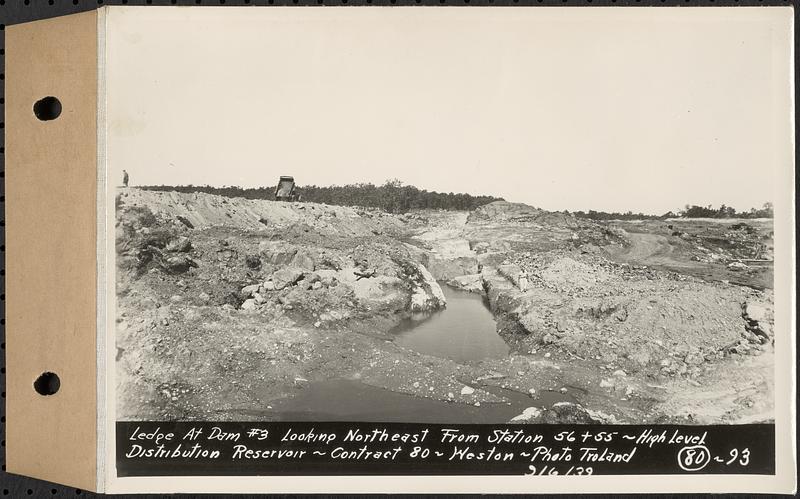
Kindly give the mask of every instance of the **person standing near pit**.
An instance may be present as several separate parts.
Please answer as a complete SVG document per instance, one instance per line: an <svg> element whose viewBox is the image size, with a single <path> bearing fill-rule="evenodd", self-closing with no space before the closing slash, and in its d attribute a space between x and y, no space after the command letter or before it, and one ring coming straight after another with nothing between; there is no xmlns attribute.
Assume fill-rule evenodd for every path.
<svg viewBox="0 0 800 499"><path fill-rule="evenodd" d="M528 285L528 279L527 275L524 271L519 273L518 278L518 283L519 289L523 292L527 291Z"/></svg>
<svg viewBox="0 0 800 499"><path fill-rule="evenodd" d="M123 185L124 187L128 187L129 179L129 175L127 171L125 170L123 170Z"/></svg>

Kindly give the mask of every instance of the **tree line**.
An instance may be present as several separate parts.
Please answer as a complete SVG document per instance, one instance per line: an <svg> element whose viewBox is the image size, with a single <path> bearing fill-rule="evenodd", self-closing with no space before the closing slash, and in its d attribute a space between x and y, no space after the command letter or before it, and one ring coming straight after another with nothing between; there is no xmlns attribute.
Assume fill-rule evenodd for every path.
<svg viewBox="0 0 800 499"><path fill-rule="evenodd" d="M296 188L303 201L344 206L356 206L378 208L391 213L404 213L419 209L432 209L470 211L494 201L503 201L503 198L483 195L476 196L463 193L443 193L421 189L411 185L405 185L399 180L393 179L377 186L371 183L361 183L327 186L308 185ZM589 210L570 212L578 217L596 220L632 220L678 218L773 218L773 204L767 201L762 207L738 212L733 208L724 204L716 208L711 206L685 205L684 209L677 212L670 211L660 215L637 213L630 211L624 213ZM190 185L178 186L152 185L139 188L154 191L172 191L184 193L205 193L231 197L271 200L275 199L275 187L244 188L236 186L198 186Z"/></svg>
<svg viewBox="0 0 800 499"><path fill-rule="evenodd" d="M759 209L755 208L745 211L738 211L731 207L724 204L715 209L711 204L705 207L694 205L685 205L684 209L677 212L670 211L661 215L634 213L630 211L624 213L589 210L588 212L580 211L572 212L575 216L595 220L630 220L653 219L682 218L717 218L721 219L730 218L741 218L745 219L760 218L773 218L773 203L767 202Z"/></svg>
<svg viewBox="0 0 800 499"><path fill-rule="evenodd" d="M346 206L358 206L376 208L392 213L403 213L418 209L433 209L469 211L486 204L504 199L498 197L460 193L443 193L421 189L411 185L406 185L396 179L386 181L383 185L377 186L371 183L360 183L343 185L323 186L314 185L298 186L296 190L301 197L301 201ZM178 186L150 185L139 188L154 191L172 191L184 193L203 193L219 195L227 197L240 197L248 199L275 199L275 187L244 188L235 186L225 186L221 187L188 185Z"/></svg>

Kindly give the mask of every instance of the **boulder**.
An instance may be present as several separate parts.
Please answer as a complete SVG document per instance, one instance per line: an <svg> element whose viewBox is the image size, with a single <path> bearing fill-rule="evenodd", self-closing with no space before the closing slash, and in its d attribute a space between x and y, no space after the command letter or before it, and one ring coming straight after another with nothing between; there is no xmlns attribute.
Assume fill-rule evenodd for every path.
<svg viewBox="0 0 800 499"><path fill-rule="evenodd" d="M173 252L187 252L191 250L192 246L189 238L185 236L182 236L172 240L166 245L165 250Z"/></svg>
<svg viewBox="0 0 800 499"><path fill-rule="evenodd" d="M253 254L249 254L245 256L245 263L248 268L255 270L261 269L261 260L259 256Z"/></svg>
<svg viewBox="0 0 800 499"><path fill-rule="evenodd" d="M260 285L258 284L252 284L254 285L249 285L242 288L239 294L241 299L246 299L251 297L255 293L259 291Z"/></svg>
<svg viewBox="0 0 800 499"><path fill-rule="evenodd" d="M773 335L772 317L773 313L770 307L763 303L752 302L748 302L742 305L742 317L745 321L745 327L746 331L759 337L764 342L768 341Z"/></svg>
<svg viewBox="0 0 800 499"><path fill-rule="evenodd" d="M263 241L259 243L259 252L263 259L275 265L281 266L290 264L297 252L297 249L289 246L285 243L278 241Z"/></svg>
<svg viewBox="0 0 800 499"><path fill-rule="evenodd" d="M463 275L455 277L446 282L447 284L455 288L471 292L479 293L483 293L483 283L480 274L470 274L468 275Z"/></svg>
<svg viewBox="0 0 800 499"><path fill-rule="evenodd" d="M604 421L595 416L593 412L588 411L579 404L568 402L560 402L555 404L550 408L540 409L536 407L530 407L525 409L522 414L516 416L509 421L510 423L537 424L596 424Z"/></svg>
<svg viewBox="0 0 800 499"><path fill-rule="evenodd" d="M197 263L190 258L182 255L178 255L172 256L163 259L163 266L168 272L177 274L186 272L192 268L198 267Z"/></svg>
<svg viewBox="0 0 800 499"><path fill-rule="evenodd" d="M242 303L241 308L244 310L252 310L256 309L257 305L257 303L255 299L247 299Z"/></svg>
<svg viewBox="0 0 800 499"><path fill-rule="evenodd" d="M767 308L763 305L752 302L749 302L744 304L743 310L743 314L746 319L751 321L760 322L767 320Z"/></svg>
<svg viewBox="0 0 800 499"><path fill-rule="evenodd" d="M275 272L272 276L272 281L276 290L279 290L295 284L300 280L301 280L304 274L303 270L295 267L286 267Z"/></svg>
<svg viewBox="0 0 800 499"><path fill-rule="evenodd" d="M315 270L315 262L312 256L308 252L302 251L298 251L294 256L291 261L292 266L306 271L311 272Z"/></svg>
<svg viewBox="0 0 800 499"><path fill-rule="evenodd" d="M579 404L568 402L558 402L542 414L543 423L552 424L587 424L598 423L599 421L592 417L588 411Z"/></svg>
<svg viewBox="0 0 800 499"><path fill-rule="evenodd" d="M439 280L448 280L460 276L471 274L476 274L479 272L477 259L473 257L469 257L461 256L453 258L449 258L428 254L424 259L424 264L434 277Z"/></svg>
<svg viewBox="0 0 800 499"><path fill-rule="evenodd" d="M321 269L314 272L313 276L316 276L319 280L324 286L329 287L337 280L337 276L338 272L334 270L328 269Z"/></svg>
<svg viewBox="0 0 800 499"><path fill-rule="evenodd" d="M515 417L510 420L511 423L530 422L535 422L539 420L541 416L542 412L539 408L535 407L529 407L524 409L523 413Z"/></svg>

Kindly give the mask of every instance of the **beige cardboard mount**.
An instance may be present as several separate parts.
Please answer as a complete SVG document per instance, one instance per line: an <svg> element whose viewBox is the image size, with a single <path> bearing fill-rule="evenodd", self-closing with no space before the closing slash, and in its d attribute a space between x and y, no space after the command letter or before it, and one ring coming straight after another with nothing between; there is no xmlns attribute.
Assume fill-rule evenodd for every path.
<svg viewBox="0 0 800 499"><path fill-rule="evenodd" d="M12 26L6 29L6 120L7 126L6 201L6 309L7 405L6 450L8 471L90 490L97 490L96 272L97 115L97 11ZM63 105L60 117L47 121L38 120L33 111L34 102L52 95ZM34 390L34 380L47 371L60 377L60 389L53 395L41 395Z"/></svg>

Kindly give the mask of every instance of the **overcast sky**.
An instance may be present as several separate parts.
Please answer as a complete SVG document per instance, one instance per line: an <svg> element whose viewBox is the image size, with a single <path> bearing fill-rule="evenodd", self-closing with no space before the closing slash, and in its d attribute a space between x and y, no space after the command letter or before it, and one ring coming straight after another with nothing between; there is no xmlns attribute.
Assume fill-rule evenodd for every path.
<svg viewBox="0 0 800 499"><path fill-rule="evenodd" d="M788 148L791 112L778 96L788 91L790 8L358 8L176 8L112 8L107 30L107 154L110 174L115 181L126 168L133 184L275 185L279 175L293 175L299 184L381 183L392 177L428 190L494 195L548 209L666 212L688 204L728 204L743 210L771 200L778 172L791 168L777 151Z"/></svg>

